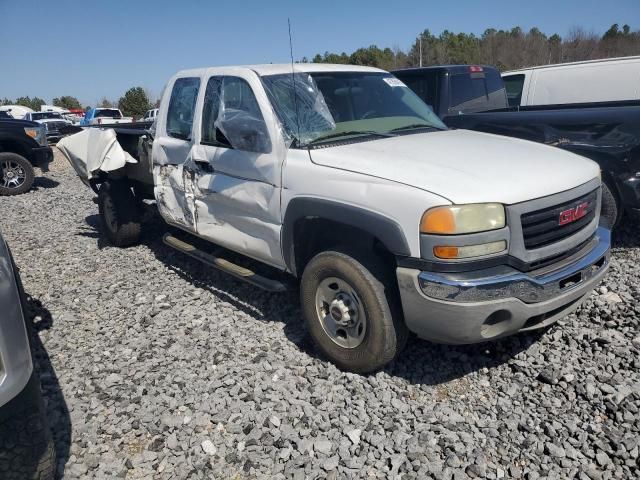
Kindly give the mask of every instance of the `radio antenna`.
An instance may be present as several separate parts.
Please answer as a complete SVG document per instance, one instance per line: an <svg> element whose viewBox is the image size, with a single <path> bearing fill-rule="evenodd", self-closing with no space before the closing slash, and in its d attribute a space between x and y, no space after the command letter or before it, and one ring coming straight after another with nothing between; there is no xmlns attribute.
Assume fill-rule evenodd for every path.
<svg viewBox="0 0 640 480"><path fill-rule="evenodd" d="M290 49L291 69L291 73L293 96L296 118L297 134L298 136L297 141L300 145L300 127L298 106L297 99L297 95L295 87L294 61L293 53L292 40L291 25L290 18L287 19L288 23L289 43Z"/></svg>

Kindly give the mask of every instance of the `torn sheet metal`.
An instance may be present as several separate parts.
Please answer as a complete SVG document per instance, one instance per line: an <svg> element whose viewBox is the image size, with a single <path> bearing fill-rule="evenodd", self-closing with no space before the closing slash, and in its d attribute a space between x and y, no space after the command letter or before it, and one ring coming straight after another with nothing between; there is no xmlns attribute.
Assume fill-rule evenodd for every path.
<svg viewBox="0 0 640 480"><path fill-rule="evenodd" d="M85 181L96 177L99 171L110 172L122 168L128 163L137 163L137 160L124 150L117 140L116 133L113 129L105 129L89 128L80 132L62 139L57 145L58 149L65 155L80 177Z"/></svg>

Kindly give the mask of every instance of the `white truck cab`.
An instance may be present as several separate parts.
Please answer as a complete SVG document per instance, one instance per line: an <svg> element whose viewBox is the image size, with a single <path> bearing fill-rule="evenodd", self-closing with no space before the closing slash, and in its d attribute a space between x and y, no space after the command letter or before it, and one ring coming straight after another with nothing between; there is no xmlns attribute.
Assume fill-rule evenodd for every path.
<svg viewBox="0 0 640 480"><path fill-rule="evenodd" d="M474 343L548 325L573 311L603 276L608 266L610 231L598 226L600 199L600 170L594 162L558 149L511 138L447 128L413 92L388 72L366 66L300 64L221 67L182 71L168 81L153 132L140 133L138 153L132 157L130 132L90 129L63 140L61 148L84 180L96 190L107 237L122 247L137 242L140 221L137 207L144 199L154 201L164 221L187 235L167 234L166 244L257 286L279 291L287 285L216 256L189 240L195 238L235 251L299 280L303 317L319 349L340 367L360 373L379 369L401 352L409 330L428 340L447 343ZM94 156L86 151L104 152L99 141L112 146L107 155ZM150 156L142 146L152 141Z"/></svg>

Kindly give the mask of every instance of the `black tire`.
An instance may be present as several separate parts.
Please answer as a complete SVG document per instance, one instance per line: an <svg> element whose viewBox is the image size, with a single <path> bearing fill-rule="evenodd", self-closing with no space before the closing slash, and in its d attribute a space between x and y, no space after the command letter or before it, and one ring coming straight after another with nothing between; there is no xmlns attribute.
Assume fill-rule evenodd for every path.
<svg viewBox="0 0 640 480"><path fill-rule="evenodd" d="M618 224L622 215L622 211L619 207L618 201L613 189L605 182L602 182L602 197L600 217L600 225L611 229L615 228Z"/></svg>
<svg viewBox="0 0 640 480"><path fill-rule="evenodd" d="M403 349L407 341L408 331L402 318L395 281L385 270L381 260L372 255L362 260L357 260L353 254L340 251L326 251L315 256L306 266L302 276L300 288L301 305L306 325L311 337L318 348L327 358L343 370L359 373L368 373L381 369L396 357ZM316 303L316 294L324 281L333 277L343 280L352 287L365 313L366 327L360 344L352 348L346 348L337 344L322 325Z"/></svg>
<svg viewBox="0 0 640 480"><path fill-rule="evenodd" d="M25 193L31 189L35 178L35 173L33 167L29 161L21 155L10 152L2 152L0 155L0 196L16 195ZM14 176L17 170L19 176Z"/></svg>
<svg viewBox="0 0 640 480"><path fill-rule="evenodd" d="M98 195L98 203L101 222L104 233L112 245L119 247L125 247L137 244L139 241L141 229L140 208L136 199L127 182L114 182L108 181L103 183L100 187Z"/></svg>

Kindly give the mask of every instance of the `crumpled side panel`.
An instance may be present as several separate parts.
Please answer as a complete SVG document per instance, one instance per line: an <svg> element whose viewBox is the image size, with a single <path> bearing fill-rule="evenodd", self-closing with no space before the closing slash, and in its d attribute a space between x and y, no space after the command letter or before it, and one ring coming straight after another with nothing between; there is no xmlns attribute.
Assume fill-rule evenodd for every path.
<svg viewBox="0 0 640 480"><path fill-rule="evenodd" d="M171 223L182 225L190 229L194 229L195 222L194 213L190 206L189 201L185 192L185 175L189 175L184 170L182 165L165 165L161 166L154 166L154 177L156 181L154 192L159 212L164 219ZM193 203L193 197L191 197L191 203Z"/></svg>
<svg viewBox="0 0 640 480"><path fill-rule="evenodd" d="M57 146L62 152L82 179L87 180L97 176L98 171L108 172L117 170L124 167L128 163L137 163L137 160L124 150L117 140L115 131L111 129L103 129L89 128L80 132L62 139Z"/></svg>

